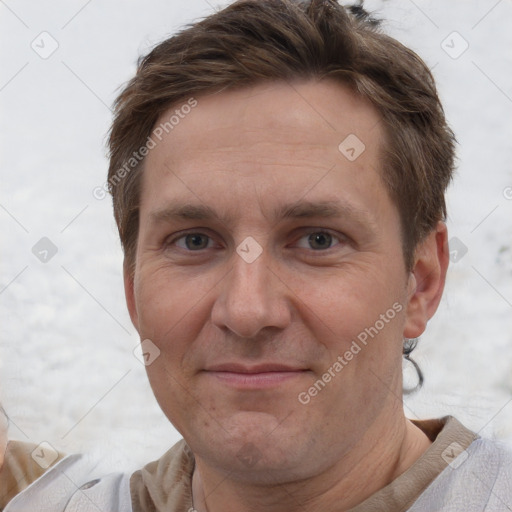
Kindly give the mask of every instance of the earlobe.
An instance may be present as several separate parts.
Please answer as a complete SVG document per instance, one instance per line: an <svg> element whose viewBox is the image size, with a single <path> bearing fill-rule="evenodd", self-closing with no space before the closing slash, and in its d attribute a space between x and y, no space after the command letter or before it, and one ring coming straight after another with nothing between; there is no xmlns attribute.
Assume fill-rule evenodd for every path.
<svg viewBox="0 0 512 512"><path fill-rule="evenodd" d="M125 292L125 296L128 309L132 323L138 332L139 331L138 316L136 306L134 284L134 275L130 270L125 260L123 267L124 286Z"/></svg>
<svg viewBox="0 0 512 512"><path fill-rule="evenodd" d="M404 338L418 338L424 331L428 321L435 313L440 302L444 288L449 259L449 254L447 236L447 228L444 222L438 222L436 227L418 246L415 253L415 261L409 282L409 292L404 333Z"/></svg>

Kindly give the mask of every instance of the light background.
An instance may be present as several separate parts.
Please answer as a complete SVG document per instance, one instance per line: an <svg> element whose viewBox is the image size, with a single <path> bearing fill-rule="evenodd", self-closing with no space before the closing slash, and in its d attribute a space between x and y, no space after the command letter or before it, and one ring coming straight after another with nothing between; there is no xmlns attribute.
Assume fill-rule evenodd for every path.
<svg viewBox="0 0 512 512"><path fill-rule="evenodd" d="M106 180L105 138L111 119L110 107L120 86L134 74L136 58L184 24L207 15L222 4L211 0L163 1L68 0L41 2L0 0L0 82L1 178L0 201L1 256L0 293L0 398L10 418L9 437L38 443L44 440L67 452L100 449L116 467L133 468L158 456L180 438L156 405L143 368L132 352L138 341L125 307L121 273L122 259L109 197L98 201L92 191ZM480 434L512 440L512 51L512 3L508 0L455 0L449 1L375 0L365 4L386 20L385 30L421 55L434 72L448 118L458 138L458 174L448 194L449 226L453 249L466 247L450 266L446 291L439 310L414 353L427 378L423 390L405 400L406 413L410 418L454 415ZM38 260L31 249L43 237L48 237L59 251L46 264ZM50 51L53 38L59 46L46 60L37 54Z"/></svg>

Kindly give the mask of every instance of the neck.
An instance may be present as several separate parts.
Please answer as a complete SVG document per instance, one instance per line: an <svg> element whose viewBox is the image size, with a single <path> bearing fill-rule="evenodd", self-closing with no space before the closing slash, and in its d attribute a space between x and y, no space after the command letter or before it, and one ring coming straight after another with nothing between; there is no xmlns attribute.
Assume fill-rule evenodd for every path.
<svg viewBox="0 0 512 512"><path fill-rule="evenodd" d="M283 512L304 507L311 512L318 512L329 510L345 511L357 505L404 473L426 450L432 443L425 434L408 420L402 416L393 429L382 430L382 423L374 422L380 428L368 430L357 445L341 460L324 471L305 480L290 482L278 482L274 485L251 484L231 477L204 463L200 458L196 458L196 464L192 481L194 507L197 512L250 512L263 509L269 512ZM389 435L381 435L385 431Z"/></svg>

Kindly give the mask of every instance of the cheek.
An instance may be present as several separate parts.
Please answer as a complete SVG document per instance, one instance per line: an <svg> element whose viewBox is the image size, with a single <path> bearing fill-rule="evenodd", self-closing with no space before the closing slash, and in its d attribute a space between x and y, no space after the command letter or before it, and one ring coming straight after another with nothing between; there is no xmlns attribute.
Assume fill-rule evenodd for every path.
<svg viewBox="0 0 512 512"><path fill-rule="evenodd" d="M399 298L399 294L390 287L390 283L386 282L385 273L376 271L374 266L360 266L358 268L350 267L340 269L331 275L314 278L305 278L294 286L299 302L303 303L302 310L312 312L308 315L336 335L349 334L354 335L373 324Z"/></svg>
<svg viewBox="0 0 512 512"><path fill-rule="evenodd" d="M316 369L320 373L327 371L341 356L343 369L341 373L349 380L343 382L339 379L338 385L343 387L362 378L371 379L375 386L366 383L373 394L382 383L379 378L388 382L397 367L401 368L402 335L404 320L406 295L397 287L397 280L385 272L376 272L373 267L360 267L358 271L352 270L338 273L327 280L304 280L302 291L297 288L297 295L300 299L301 320L305 323L313 334L316 342L324 346L326 357ZM310 285L314 281L316 286Z"/></svg>
<svg viewBox="0 0 512 512"><path fill-rule="evenodd" d="M165 268L153 268L148 267L139 273L135 288L135 295L141 336L151 339L164 351L169 340L176 339L176 347L186 332L187 341L197 335L201 327L201 322L197 321L198 317L204 310L204 306L212 287L207 279L190 276L186 279L181 278Z"/></svg>
<svg viewBox="0 0 512 512"><path fill-rule="evenodd" d="M186 428L191 396L195 396L193 385L194 368L191 363L197 340L204 325L205 311L208 299L207 292L200 283L196 283L191 278L185 284L162 270L151 272L145 271L139 275L138 283L135 290L139 320L139 328L141 340L150 339L160 353L146 368L149 381L156 399L164 413L182 435Z"/></svg>

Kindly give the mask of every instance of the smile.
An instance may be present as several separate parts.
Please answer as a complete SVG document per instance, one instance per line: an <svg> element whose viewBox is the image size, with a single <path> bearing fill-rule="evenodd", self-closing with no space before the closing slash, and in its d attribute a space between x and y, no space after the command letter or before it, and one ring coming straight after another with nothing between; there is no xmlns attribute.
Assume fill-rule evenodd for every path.
<svg viewBox="0 0 512 512"><path fill-rule="evenodd" d="M234 364L228 364L224 365L219 365L206 370L207 374L223 384L240 389L262 389L269 388L281 385L291 380L304 376L309 371L302 368L294 368L281 365L262 365L250 367Z"/></svg>

